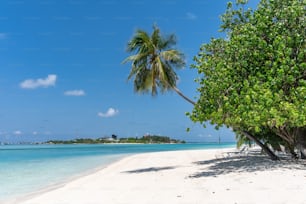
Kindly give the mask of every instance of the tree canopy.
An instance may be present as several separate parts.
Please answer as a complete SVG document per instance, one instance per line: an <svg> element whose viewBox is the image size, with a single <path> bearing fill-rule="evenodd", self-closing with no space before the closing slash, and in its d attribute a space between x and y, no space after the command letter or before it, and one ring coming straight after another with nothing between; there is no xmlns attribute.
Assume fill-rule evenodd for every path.
<svg viewBox="0 0 306 204"><path fill-rule="evenodd" d="M127 51L133 54L124 60L124 63L131 62L131 70L127 80L134 79L134 88L135 92L142 93L150 92L153 96L157 95L159 89L162 93L171 90L173 90L190 103L194 104L194 102L181 93L177 86L176 86L178 78L175 69L183 68L185 64L184 54L175 48L176 42L176 38L174 34L166 36L161 35L160 30L157 26L153 26L153 31L151 35L142 30L137 30L132 38L127 45Z"/></svg>
<svg viewBox="0 0 306 204"><path fill-rule="evenodd" d="M209 121L218 127L224 125L231 127L239 134L243 131L247 131L257 135L264 132L268 132L279 137L291 147L297 147L299 139L306 140L305 130L306 126L306 48L305 39L306 35L305 10L306 6L304 0L262 0L256 10L246 9L247 1L243 0L237 0L236 3L229 2L225 13L222 18L221 32L226 33L226 38L214 38L208 43L201 46L199 54L195 58L195 63L193 67L197 69L200 75L198 79L200 96L190 116L193 121L202 123Z"/></svg>

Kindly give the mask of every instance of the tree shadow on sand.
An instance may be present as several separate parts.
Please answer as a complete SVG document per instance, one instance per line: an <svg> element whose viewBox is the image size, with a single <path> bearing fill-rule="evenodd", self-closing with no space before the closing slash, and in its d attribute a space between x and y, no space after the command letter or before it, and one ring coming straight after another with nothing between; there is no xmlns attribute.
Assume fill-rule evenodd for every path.
<svg viewBox="0 0 306 204"><path fill-rule="evenodd" d="M231 173L248 172L255 172L267 170L285 169L296 170L306 170L306 165L305 161L297 161L285 158L279 161L273 161L266 156L265 155L261 155L259 151L253 151L248 154L248 156L234 156L222 158L218 158L210 160L198 161L193 163L197 165L203 166L203 171L201 171L189 176L190 178L211 177L216 177L220 175L223 175Z"/></svg>
<svg viewBox="0 0 306 204"><path fill-rule="evenodd" d="M125 173L140 173L155 172L161 171L174 169L177 167L173 166L167 166L165 167L154 167L139 169L128 171L122 172Z"/></svg>

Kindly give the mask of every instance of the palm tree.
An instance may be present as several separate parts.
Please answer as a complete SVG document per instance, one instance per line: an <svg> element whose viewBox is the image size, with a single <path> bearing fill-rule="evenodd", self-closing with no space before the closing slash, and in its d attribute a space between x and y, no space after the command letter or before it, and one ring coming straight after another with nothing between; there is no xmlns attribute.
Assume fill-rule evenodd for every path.
<svg viewBox="0 0 306 204"><path fill-rule="evenodd" d="M146 32L142 30L137 30L135 34L128 43L127 52L134 54L126 58L122 63L132 62L132 65L128 80L134 79L134 91L140 93L146 93L151 92L152 96L158 95L158 87L162 93L171 90L173 90L186 100L195 106L195 102L184 95L176 86L178 77L173 68L179 69L185 67L184 54L173 48L176 43L176 38L173 34L166 37L162 37L159 29L157 26L153 26L153 31L151 36Z"/></svg>

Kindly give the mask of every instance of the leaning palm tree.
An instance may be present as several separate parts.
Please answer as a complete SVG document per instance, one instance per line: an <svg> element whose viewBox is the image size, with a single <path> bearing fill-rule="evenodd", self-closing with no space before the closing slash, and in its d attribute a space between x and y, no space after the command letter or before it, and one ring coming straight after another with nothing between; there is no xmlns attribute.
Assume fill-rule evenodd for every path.
<svg viewBox="0 0 306 204"><path fill-rule="evenodd" d="M179 69L185 67L184 54L173 48L176 43L175 35L171 35L163 38L158 27L154 26L151 36L146 32L142 30L137 30L135 34L128 43L127 51L134 54L125 59L123 63L131 62L132 65L128 80L134 79L134 92L145 93L151 92L152 96L157 95L159 89L163 93L170 90L173 90L186 100L195 106L195 102L186 97L176 86L178 79L177 75L173 68Z"/></svg>

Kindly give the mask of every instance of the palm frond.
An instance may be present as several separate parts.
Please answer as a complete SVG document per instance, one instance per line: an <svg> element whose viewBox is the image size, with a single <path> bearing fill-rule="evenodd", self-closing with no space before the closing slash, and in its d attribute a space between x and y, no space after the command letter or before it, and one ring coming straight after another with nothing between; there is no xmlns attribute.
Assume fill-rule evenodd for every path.
<svg viewBox="0 0 306 204"><path fill-rule="evenodd" d="M153 31L151 35L142 30L137 30L132 39L128 42L127 51L135 54L128 57L122 62L124 63L131 62L131 69L127 80L134 79L134 91L140 93L146 93L150 92L154 96L158 94L158 89L162 92L173 90L177 91L176 86L178 78L173 68L181 68L185 66L185 59L183 53L175 49L176 39L175 35L171 35L164 37L161 35L160 30L157 26L153 26ZM190 102L194 104L191 100L187 100Z"/></svg>
<svg viewBox="0 0 306 204"><path fill-rule="evenodd" d="M138 73L140 73L147 68L144 67L146 66L132 66L132 68L128 76L127 80L129 80L135 76L136 79Z"/></svg>
<svg viewBox="0 0 306 204"><path fill-rule="evenodd" d="M128 52L145 52L148 50L152 49L150 37L145 31L141 30L137 30L135 34L132 39L128 42L127 49Z"/></svg>
<svg viewBox="0 0 306 204"><path fill-rule="evenodd" d="M183 68L186 64L185 65L184 55L180 52L177 50L171 49L173 50L167 50L160 53L160 56L166 61L170 64L174 66L176 68Z"/></svg>
<svg viewBox="0 0 306 204"><path fill-rule="evenodd" d="M150 69L145 69L140 72L137 72L134 82L134 91L138 93L146 93L150 92L152 96L156 96L157 94L157 85L158 85L155 80L154 72Z"/></svg>
<svg viewBox="0 0 306 204"><path fill-rule="evenodd" d="M173 34L170 35L163 38L161 38L160 42L159 40L158 48L161 50L171 49L172 47L176 45L177 41L176 40L176 36Z"/></svg>
<svg viewBox="0 0 306 204"><path fill-rule="evenodd" d="M158 27L157 26L153 26L153 31L151 37L152 44L153 44L155 48L158 48L158 45L161 40L162 40L160 35L160 31Z"/></svg>
<svg viewBox="0 0 306 204"><path fill-rule="evenodd" d="M170 64L168 62L164 62L163 66L164 66L165 73L165 77L164 81L166 82L164 85L166 89L173 89L171 88L176 87L176 84L178 79L177 75L173 69L172 69Z"/></svg>

